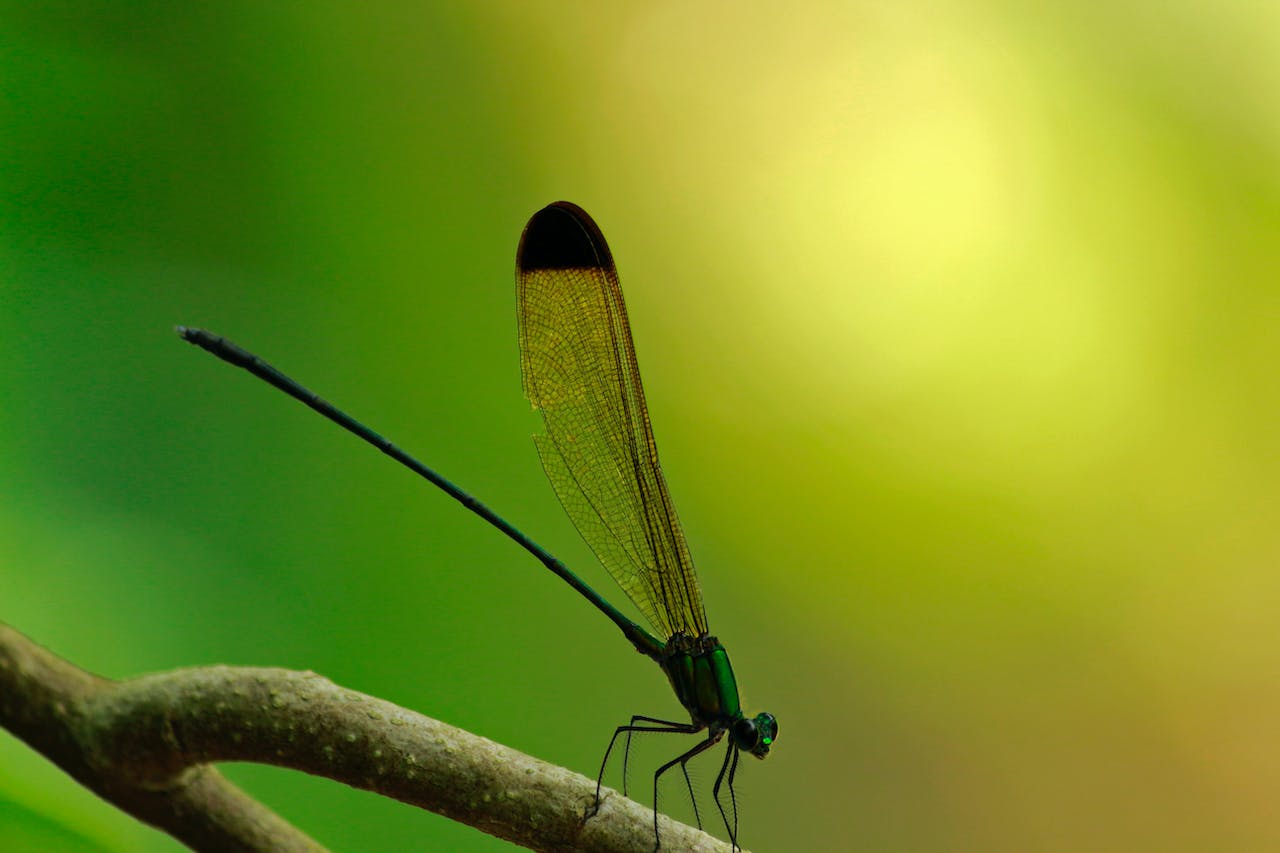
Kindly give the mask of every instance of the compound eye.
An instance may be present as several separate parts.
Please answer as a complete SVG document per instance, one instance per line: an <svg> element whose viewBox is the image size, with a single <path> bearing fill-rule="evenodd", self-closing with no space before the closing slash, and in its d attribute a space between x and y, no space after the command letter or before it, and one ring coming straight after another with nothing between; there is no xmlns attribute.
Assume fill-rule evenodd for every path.
<svg viewBox="0 0 1280 853"><path fill-rule="evenodd" d="M757 726L763 734L763 739L766 744L770 744L778 738L779 727L776 718L771 714L766 712L758 715L756 720Z"/></svg>
<svg viewBox="0 0 1280 853"><path fill-rule="evenodd" d="M762 759L769 753L771 747L777 736L778 726L775 718L770 713L760 713L754 719L754 728L756 732L756 743L750 750L755 757Z"/></svg>

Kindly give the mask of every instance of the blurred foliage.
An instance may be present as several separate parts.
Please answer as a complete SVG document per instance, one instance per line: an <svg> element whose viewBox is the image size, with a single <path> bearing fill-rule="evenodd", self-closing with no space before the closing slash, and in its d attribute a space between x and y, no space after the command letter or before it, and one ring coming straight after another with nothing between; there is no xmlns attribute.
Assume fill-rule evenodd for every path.
<svg viewBox="0 0 1280 853"><path fill-rule="evenodd" d="M455 478L613 594L556 505L527 437L537 426L519 392L511 267L523 220L555 197L578 201L599 220L619 260L665 468L699 563L713 627L731 649L748 706L777 713L782 735L770 761L744 769L742 839L755 850L1254 850L1280 847L1273 799L1279 784L1279 451L1280 5L1256 3L986 3L682 4L319 4L5 3L0 27L0 617L77 663L114 678L209 662L306 668L591 775L613 727L632 713L678 713L660 673L554 577L461 509L290 401L175 339L174 323L207 326L254 350ZM498 850L506 845L432 815L280 769L232 767L229 775L335 850ZM12 738L0 736L0 850L174 850L176 844L97 802ZM670 743L645 745L645 761L675 753Z"/></svg>

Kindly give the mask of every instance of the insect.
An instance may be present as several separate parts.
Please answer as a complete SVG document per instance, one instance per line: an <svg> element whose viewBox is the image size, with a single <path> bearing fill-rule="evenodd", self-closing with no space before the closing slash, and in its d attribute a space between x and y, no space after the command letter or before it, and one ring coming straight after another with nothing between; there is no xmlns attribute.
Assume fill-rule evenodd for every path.
<svg viewBox="0 0 1280 853"><path fill-rule="evenodd" d="M699 581L659 463L617 271L601 230L581 208L562 200L537 211L525 227L517 253L518 320L524 393L542 416L546 433L534 437L545 472L569 518L608 572L643 615L651 631L625 616L565 565L467 492L252 354L221 337L200 329L178 327L178 333L186 340L272 384L433 483L524 548L616 624L633 646L660 666L690 718L689 723L637 715L615 730L602 761L592 814L599 808L603 775L618 738L625 734L624 771L633 732L705 734L694 746L657 768L653 782L655 851L661 844L657 814L658 785L662 775L679 765L692 798L687 762L726 739L728 744L712 793L733 846L737 847L738 813L733 786L741 752L764 759L778 736L778 720L766 711L749 717L741 709L735 677L723 644L709 633ZM729 812L720 798L727 786Z"/></svg>

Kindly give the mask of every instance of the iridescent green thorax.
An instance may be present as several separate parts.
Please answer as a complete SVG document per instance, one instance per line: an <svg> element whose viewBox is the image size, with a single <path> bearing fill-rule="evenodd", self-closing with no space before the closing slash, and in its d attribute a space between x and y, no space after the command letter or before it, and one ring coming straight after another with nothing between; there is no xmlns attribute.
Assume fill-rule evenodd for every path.
<svg viewBox="0 0 1280 853"><path fill-rule="evenodd" d="M736 680L726 651L716 637L708 635L693 637L686 634L676 634L667 641L660 663L681 703L689 713L694 722L716 729L728 728L733 722L742 717Z"/></svg>

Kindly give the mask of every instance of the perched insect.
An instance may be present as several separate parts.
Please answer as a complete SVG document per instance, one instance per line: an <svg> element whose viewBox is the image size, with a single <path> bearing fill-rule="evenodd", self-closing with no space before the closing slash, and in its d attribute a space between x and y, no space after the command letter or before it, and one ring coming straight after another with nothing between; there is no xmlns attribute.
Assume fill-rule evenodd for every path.
<svg viewBox="0 0 1280 853"><path fill-rule="evenodd" d="M733 845L737 847L738 814L733 786L741 752L764 759L778 735L778 722L769 712L748 716L742 712L735 678L724 646L710 633L693 563L660 467L616 268L600 229L579 206L558 201L537 212L525 227L517 254L518 319L524 392L541 415L547 432L534 437L545 472L571 521L612 577L644 616L653 633L625 616L561 562L468 493L260 359L223 338L200 329L178 327L182 338L261 378L372 445L437 486L523 547L614 622L636 649L658 663L690 717L689 723L636 715L615 730L602 762L592 814L599 807L602 775L618 738L640 732L706 734L696 745L656 769L653 788L655 849L660 848L657 813L658 784L662 774L679 765L692 795L686 763L727 737L728 745L712 793ZM727 783L729 812L719 796Z"/></svg>

